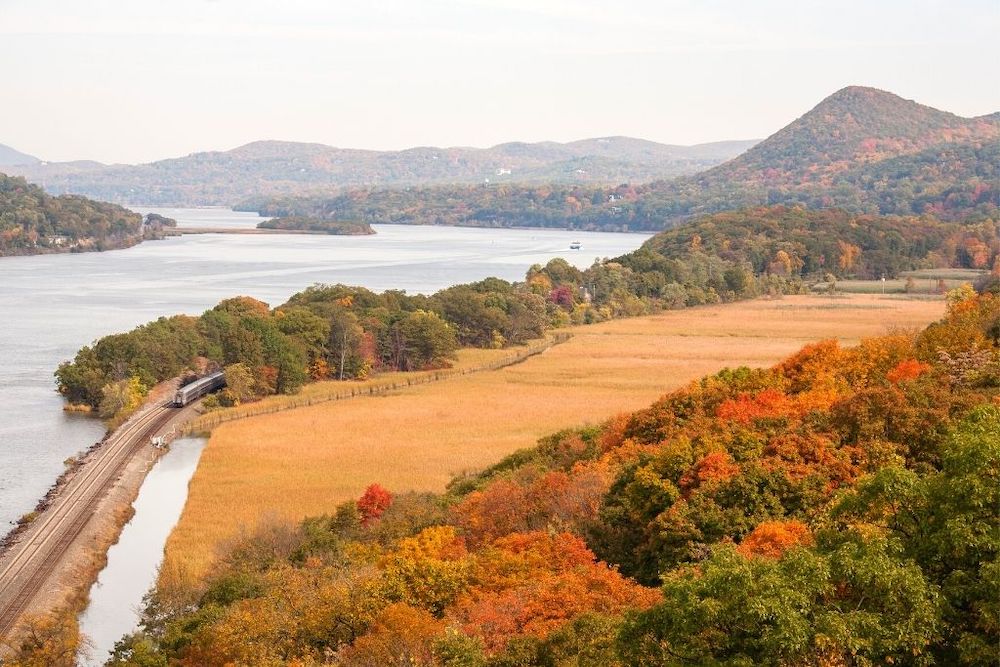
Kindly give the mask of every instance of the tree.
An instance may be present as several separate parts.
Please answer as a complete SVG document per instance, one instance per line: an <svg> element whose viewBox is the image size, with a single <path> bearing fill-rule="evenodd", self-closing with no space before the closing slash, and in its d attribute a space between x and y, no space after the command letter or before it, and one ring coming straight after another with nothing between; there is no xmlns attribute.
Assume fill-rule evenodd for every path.
<svg viewBox="0 0 1000 667"><path fill-rule="evenodd" d="M4 667L73 667L77 664L80 636L76 620L70 613L42 616L29 616L23 619L20 633L9 642L0 642L0 649L3 653L0 662Z"/></svg>
<svg viewBox="0 0 1000 667"><path fill-rule="evenodd" d="M146 393L146 389L141 383L138 378L134 377L107 384L102 388L102 399L98 410L99 414L103 419L118 423L122 422L140 406Z"/></svg>
<svg viewBox="0 0 1000 667"><path fill-rule="evenodd" d="M364 340L365 332L354 313L338 307L330 317L328 347L330 364L335 370L337 379L342 380L346 377L354 377L358 375L362 368L364 361L361 349Z"/></svg>
<svg viewBox="0 0 1000 667"><path fill-rule="evenodd" d="M931 663L926 649L937 633L935 593L914 565L899 562L887 543L874 540L866 544L847 544L830 553L794 548L779 559L746 558L730 546L717 547L706 561L665 574L662 603L628 620L620 635L619 648L627 664L656 665L707 664L735 665Z"/></svg>
<svg viewBox="0 0 1000 667"><path fill-rule="evenodd" d="M395 355L397 360L396 366L401 370L416 370L443 365L452 357L458 345L454 332L450 325L435 313L419 310L408 314L393 326L393 338L396 343Z"/></svg>
<svg viewBox="0 0 1000 667"><path fill-rule="evenodd" d="M357 503L358 510L361 517L362 525L366 526L378 520L389 508L392 504L393 500L393 495L379 484L375 483L367 487Z"/></svg>
<svg viewBox="0 0 1000 667"><path fill-rule="evenodd" d="M426 611L399 602L388 606L377 616L370 630L344 651L341 664L345 667L430 667L438 663L434 660L434 642L444 634L445 624Z"/></svg>
<svg viewBox="0 0 1000 667"><path fill-rule="evenodd" d="M226 388L233 398L236 405L249 400L256 396L258 388L257 383L252 374L245 364L237 363L225 367L224 372Z"/></svg>
<svg viewBox="0 0 1000 667"><path fill-rule="evenodd" d="M841 500L833 514L842 526L862 524L885 532L900 543L902 555L918 564L929 581L939 587L945 602L943 610L945 625L942 640L933 648L940 664L995 665L1000 658L1000 628L995 620L1000 616L1000 534L1000 484L1000 407L982 405L954 429L943 446L940 471L924 476L903 468L889 467L864 479Z"/></svg>

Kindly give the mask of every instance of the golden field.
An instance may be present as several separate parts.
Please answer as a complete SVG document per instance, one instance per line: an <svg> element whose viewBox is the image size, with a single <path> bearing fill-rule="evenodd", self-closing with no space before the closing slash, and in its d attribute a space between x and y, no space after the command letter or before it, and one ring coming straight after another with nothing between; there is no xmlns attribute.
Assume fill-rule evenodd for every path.
<svg viewBox="0 0 1000 667"><path fill-rule="evenodd" d="M533 445L539 437L563 428L601 422L616 413L644 407L667 391L727 366L769 366L811 341L835 336L848 346L863 337L883 334L891 328L919 328L943 315L944 301L856 295L840 297L797 296L675 311L571 329L572 339L515 365L396 390L383 395L336 401L225 423L214 430L191 483L185 510L167 543L161 583L203 574L211 563L218 545L264 518L295 519L331 511L339 502L358 497L366 486L375 481L394 491L441 491L455 473L486 467L513 451Z"/></svg>

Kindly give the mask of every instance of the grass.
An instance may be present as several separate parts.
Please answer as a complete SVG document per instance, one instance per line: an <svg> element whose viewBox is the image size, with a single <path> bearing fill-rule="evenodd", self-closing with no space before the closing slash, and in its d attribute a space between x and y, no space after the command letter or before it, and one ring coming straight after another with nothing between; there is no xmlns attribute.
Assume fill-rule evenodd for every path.
<svg viewBox="0 0 1000 667"><path fill-rule="evenodd" d="M840 293L865 294L907 294L906 289L907 278L912 278L914 282L912 295L939 294L939 280L943 280L946 290L954 289L966 283L973 283L986 272L974 269L925 269L915 271L901 272L897 278L883 280L837 280L835 289ZM829 283L821 282L810 286L815 292L823 292L829 287Z"/></svg>
<svg viewBox="0 0 1000 667"><path fill-rule="evenodd" d="M305 386L296 394L271 396L263 400L231 408L212 411L201 416L187 425L185 431L190 434L204 434L223 423L240 419L314 405L319 403L385 394L392 391L472 373L494 370L520 362L567 340L571 335L566 331L552 332L544 338L522 346L500 350L468 348L460 350L450 368L410 373L398 372L386 373L366 380L345 382L327 381L312 383Z"/></svg>
<svg viewBox="0 0 1000 667"><path fill-rule="evenodd" d="M570 340L516 365L395 390L385 394L331 402L225 423L214 430L190 485L189 496L180 521L168 541L160 585L202 575L211 564L218 544L266 518L293 520L330 511L340 502L358 497L367 485L376 481L395 491L417 490L440 491L454 474L489 465L515 450L532 445L541 436L566 427L599 423L616 413L641 408L669 390L727 366L769 366L810 341L834 336L851 345L862 337L884 334L889 327L919 328L943 315L943 302L853 295L840 297L831 309L826 297L800 296L691 309L576 328Z"/></svg>

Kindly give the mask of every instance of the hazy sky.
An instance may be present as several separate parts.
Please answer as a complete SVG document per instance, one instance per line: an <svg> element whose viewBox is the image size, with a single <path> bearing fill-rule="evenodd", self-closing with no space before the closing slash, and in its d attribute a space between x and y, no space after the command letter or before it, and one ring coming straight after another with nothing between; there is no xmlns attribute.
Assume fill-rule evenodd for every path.
<svg viewBox="0 0 1000 667"><path fill-rule="evenodd" d="M1000 110L996 41L1000 28L1000 0L807 1L447 0L278 0L0 0L0 62L4 62L0 108L0 142L48 160L147 161L204 150L224 150L259 138L313 141L344 147L392 149L421 145L490 145L506 141L568 140L603 135L627 135L678 144L767 136L846 84L872 85L967 117Z"/></svg>

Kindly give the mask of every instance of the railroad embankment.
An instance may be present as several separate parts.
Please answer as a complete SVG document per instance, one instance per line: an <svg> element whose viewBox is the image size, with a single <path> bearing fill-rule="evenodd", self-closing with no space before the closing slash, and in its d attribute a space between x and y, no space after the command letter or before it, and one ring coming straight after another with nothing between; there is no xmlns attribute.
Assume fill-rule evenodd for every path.
<svg viewBox="0 0 1000 667"><path fill-rule="evenodd" d="M179 410L164 406L164 393L156 392L139 412L78 458L73 467L53 488L35 513L8 539L0 558L0 638L9 643L17 639L23 629L53 615L63 617L75 627L75 615L85 606L89 589L105 562L107 550L118 538L121 528L132 515L131 506L150 468L163 451L151 444L151 437L163 437L168 441L179 432L182 425L197 414L195 405Z"/></svg>

